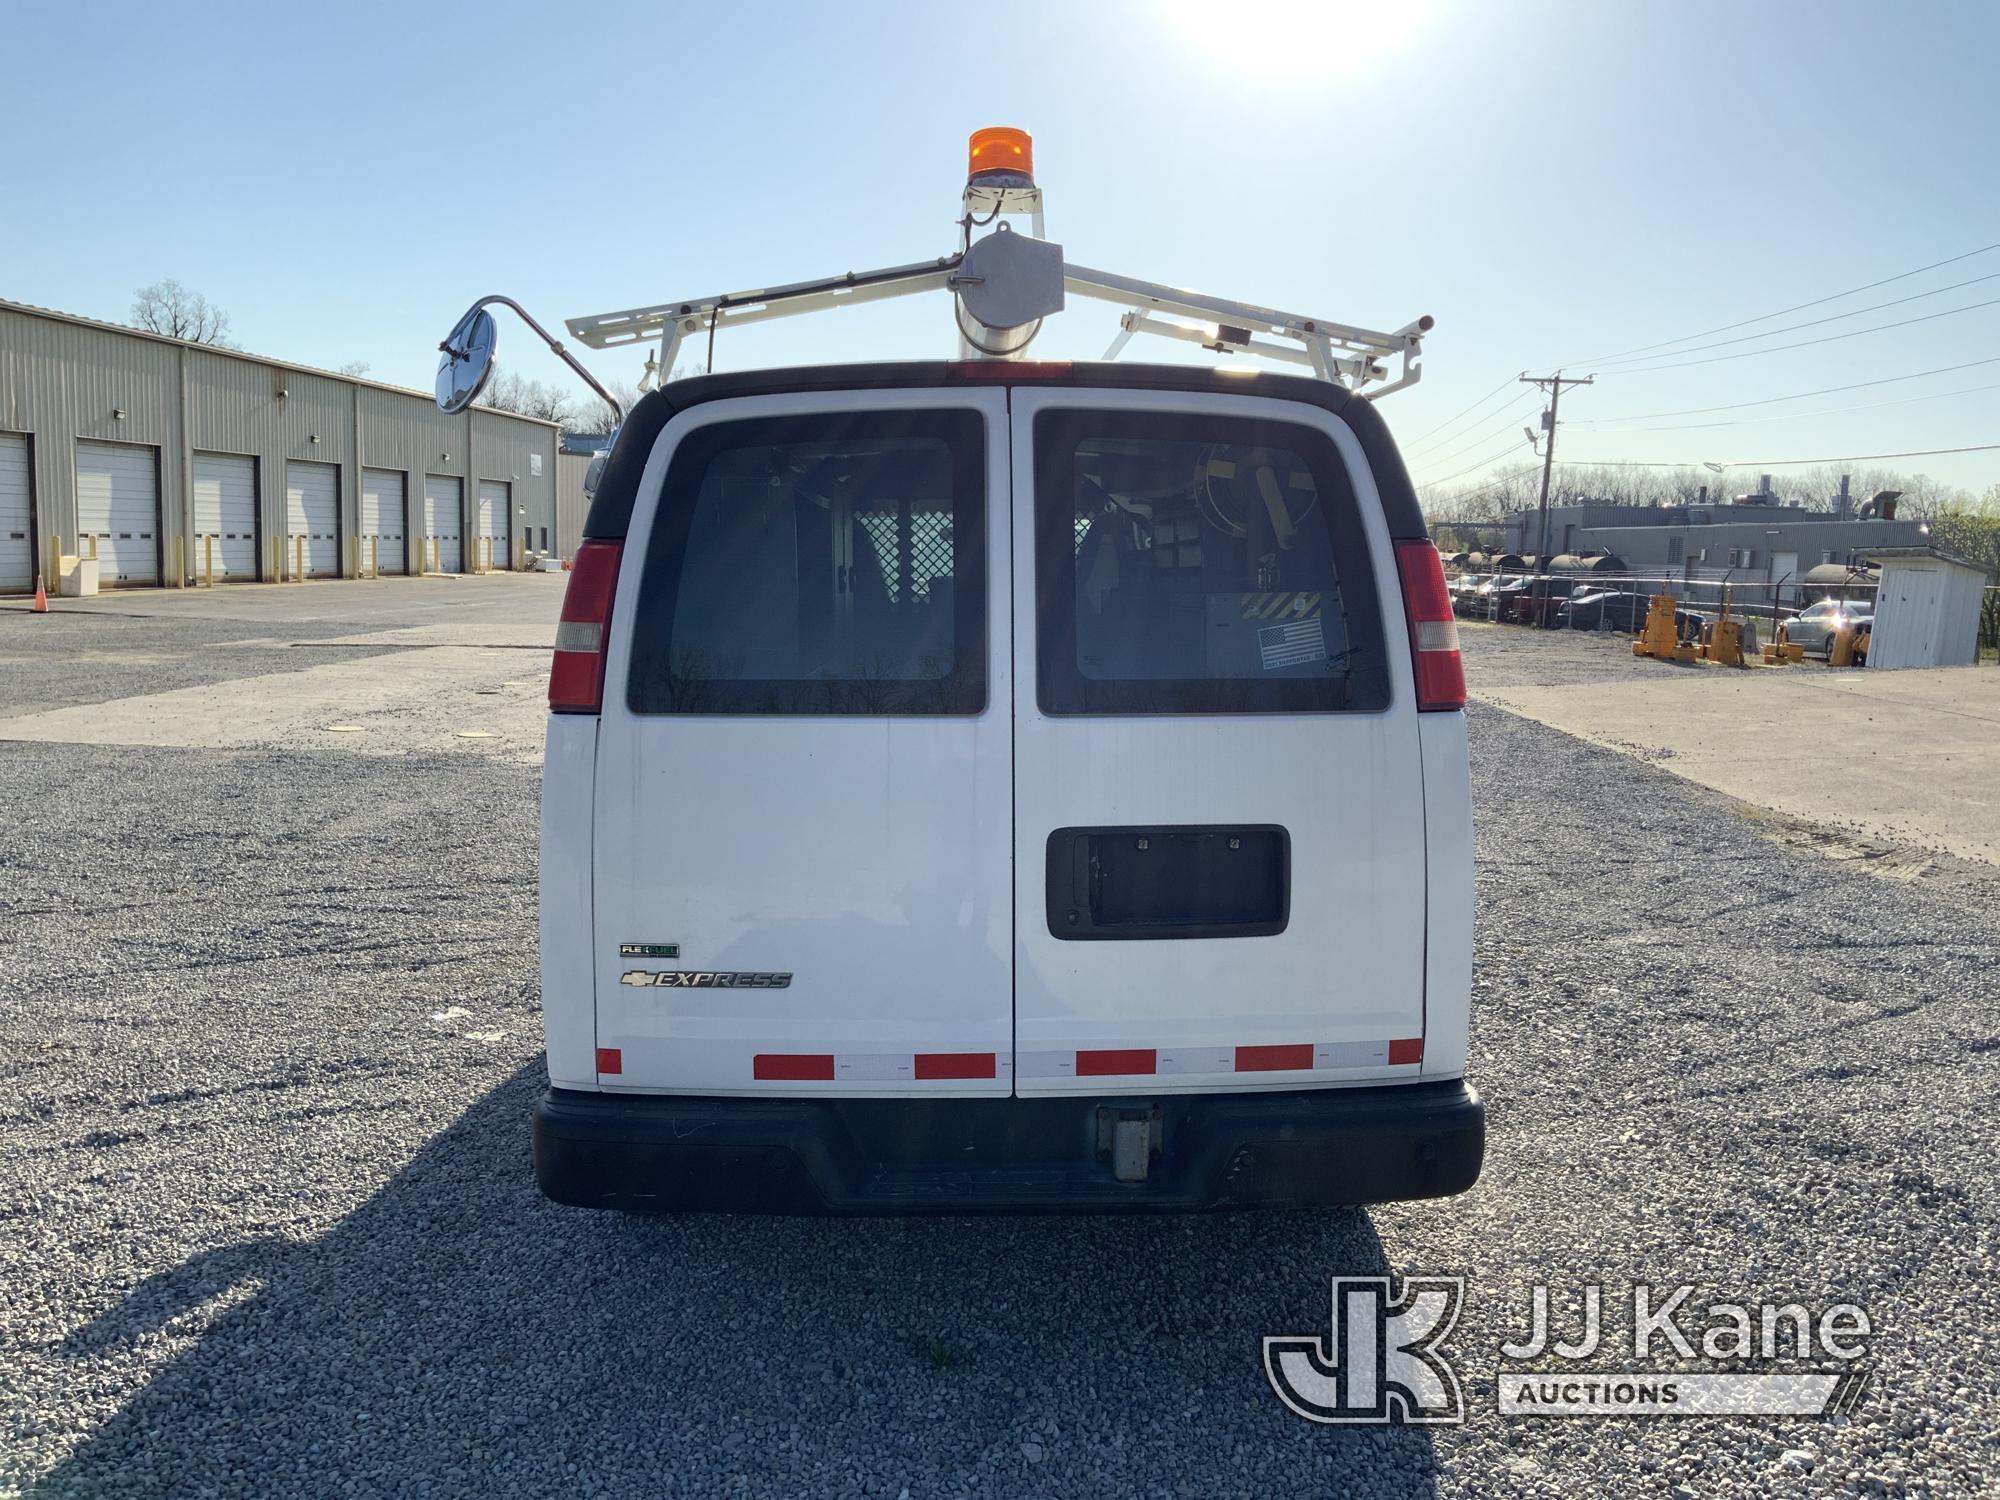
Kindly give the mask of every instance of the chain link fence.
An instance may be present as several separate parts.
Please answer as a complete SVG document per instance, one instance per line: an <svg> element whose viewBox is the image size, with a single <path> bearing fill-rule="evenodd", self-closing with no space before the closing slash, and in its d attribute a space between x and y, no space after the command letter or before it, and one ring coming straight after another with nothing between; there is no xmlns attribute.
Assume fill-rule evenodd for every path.
<svg viewBox="0 0 2000 1500"><path fill-rule="evenodd" d="M1652 597L1665 592L1676 600L1678 633L1693 640L1702 625L1727 613L1746 624L1746 647L1773 643L1779 625L1813 657L1822 654L1831 627L1812 609L1826 599L1850 603L1852 615L1872 618L1879 584L1860 579L1835 587L1727 576L1689 576L1674 569L1544 575L1458 573L1449 580L1459 617L1492 622L1635 634L1643 627ZM1978 622L1977 659L2000 662L2000 586L1985 588Z"/></svg>

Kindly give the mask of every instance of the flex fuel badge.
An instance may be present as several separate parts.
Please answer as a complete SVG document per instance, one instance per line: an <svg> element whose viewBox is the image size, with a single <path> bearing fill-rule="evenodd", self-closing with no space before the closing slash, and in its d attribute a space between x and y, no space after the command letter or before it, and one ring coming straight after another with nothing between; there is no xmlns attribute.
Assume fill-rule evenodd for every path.
<svg viewBox="0 0 2000 1500"><path fill-rule="evenodd" d="M676 959L680 958L680 944L621 943L619 947L619 956L630 958L634 957Z"/></svg>

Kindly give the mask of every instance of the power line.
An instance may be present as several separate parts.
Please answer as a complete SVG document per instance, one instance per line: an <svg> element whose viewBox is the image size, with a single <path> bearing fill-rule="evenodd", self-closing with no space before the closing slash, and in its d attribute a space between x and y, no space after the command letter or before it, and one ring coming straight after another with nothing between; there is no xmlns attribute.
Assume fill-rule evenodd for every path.
<svg viewBox="0 0 2000 1500"><path fill-rule="evenodd" d="M1772 468L1818 464L1851 463L1903 458L1948 455L1986 451L2000 451L2000 443L1987 444L1929 450L1777 460L1764 459L1734 460L1724 464L1723 468ZM1706 467L1706 461L1653 462L1594 460L1561 460L1567 465L1595 467L1676 468Z"/></svg>
<svg viewBox="0 0 2000 1500"><path fill-rule="evenodd" d="M1613 372L1618 375L1641 373L1703 365L1797 349L1912 325L2000 304L2000 297L1981 302L1909 319L1804 341L1762 349L1663 364L1649 365Z"/></svg>
<svg viewBox="0 0 2000 1500"><path fill-rule="evenodd" d="M1423 487L1428 488L1447 483L1453 480L1491 465L1514 451L1514 445L1510 444L1508 448L1452 474L1423 482Z"/></svg>
<svg viewBox="0 0 2000 1500"><path fill-rule="evenodd" d="M1421 447L1432 436L1455 424L1463 417L1484 404L1514 383L1514 377L1507 377L1493 389L1450 418L1417 437L1411 440L1411 448Z"/></svg>
<svg viewBox="0 0 2000 1500"><path fill-rule="evenodd" d="M2000 271L1917 294L1859 308L1842 313L1705 345L1695 345L1674 351L1676 355L1696 353L1808 328L1923 299L2000 278ZM1624 362L1613 360L1605 363L1616 364Z"/></svg>
<svg viewBox="0 0 2000 1500"><path fill-rule="evenodd" d="M1673 345L1726 332L1837 300L2000 249L2000 241L1983 247L1874 282L1772 312L1700 332L1613 354L1595 356L1589 359L1570 361L1571 365L1600 363L1667 348Z"/></svg>
<svg viewBox="0 0 2000 1500"><path fill-rule="evenodd" d="M1467 502L1530 477L1533 470L1523 473L1513 474L1487 484L1473 491L1451 497L1454 501Z"/></svg>
<svg viewBox="0 0 2000 1500"><path fill-rule="evenodd" d="M1887 401L1862 403L1840 408L1820 409L1717 421L1704 423L1622 428L1610 433L1585 434L1610 437L1622 436L1629 433L1704 430L1780 420L1792 420L1915 404L2000 389L2000 382L1980 386Z"/></svg>
<svg viewBox="0 0 2000 1500"><path fill-rule="evenodd" d="M1420 467L1436 468L1472 448L1490 442L1500 429L1510 425L1534 402L1534 397L1530 396L1504 409L1497 423L1479 429L1476 434L1450 449L1420 460Z"/></svg>
<svg viewBox="0 0 2000 1500"><path fill-rule="evenodd" d="M1573 419L1591 426L1687 415L1698 415L1749 408L1816 396L1839 393L1963 370L2000 362L2000 356L1907 374L1752 401L1728 403L1713 406L1591 419Z"/></svg>

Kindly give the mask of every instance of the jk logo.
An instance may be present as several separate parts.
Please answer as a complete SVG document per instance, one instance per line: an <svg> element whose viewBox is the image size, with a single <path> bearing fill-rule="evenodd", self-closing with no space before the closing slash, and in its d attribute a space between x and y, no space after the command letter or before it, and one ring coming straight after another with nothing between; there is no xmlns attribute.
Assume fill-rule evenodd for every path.
<svg viewBox="0 0 2000 1500"><path fill-rule="evenodd" d="M1331 1325L1327 1336L1266 1336L1263 1341L1264 1370L1275 1393L1291 1411L1311 1421L1329 1424L1462 1423L1465 1417L1463 1395L1456 1372L1440 1350L1459 1317L1464 1285L1462 1278L1404 1277L1399 1294L1388 1277L1331 1278Z"/></svg>

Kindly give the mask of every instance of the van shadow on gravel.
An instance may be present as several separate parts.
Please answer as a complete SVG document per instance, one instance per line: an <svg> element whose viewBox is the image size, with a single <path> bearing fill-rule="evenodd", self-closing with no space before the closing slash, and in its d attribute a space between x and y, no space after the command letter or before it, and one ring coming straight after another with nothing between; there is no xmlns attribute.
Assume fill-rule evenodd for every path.
<svg viewBox="0 0 2000 1500"><path fill-rule="evenodd" d="M62 1346L79 1383L109 1380L130 1349L172 1320L236 1288L236 1298L203 1335L27 1492L42 1497L115 1494L844 1492L1261 1493L1310 1489L1432 1495L1439 1468L1424 1428L1319 1428L1284 1411L1260 1373L1260 1336L1325 1331L1329 1276L1388 1270L1370 1217L1361 1211L1154 1218L799 1220L619 1215L560 1209L539 1198L528 1165L527 1120L543 1074L539 1058L478 1100L360 1209L313 1242L246 1241L155 1275Z"/></svg>

